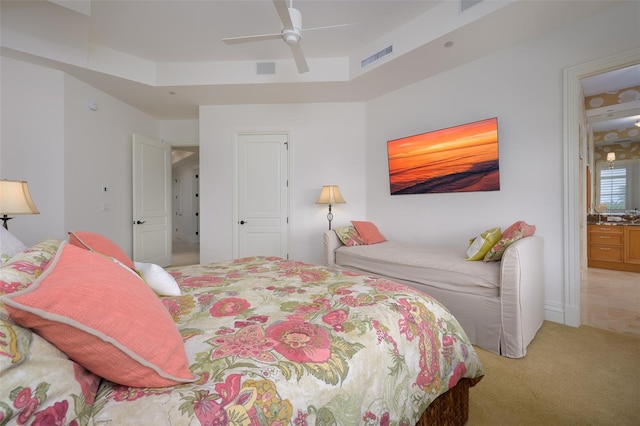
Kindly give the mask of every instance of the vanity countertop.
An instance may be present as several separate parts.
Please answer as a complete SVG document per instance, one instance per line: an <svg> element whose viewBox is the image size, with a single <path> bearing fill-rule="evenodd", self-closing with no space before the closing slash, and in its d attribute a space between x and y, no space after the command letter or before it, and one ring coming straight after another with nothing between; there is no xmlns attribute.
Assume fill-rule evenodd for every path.
<svg viewBox="0 0 640 426"><path fill-rule="evenodd" d="M634 214L619 215L617 214L613 215L607 214L587 214L587 224L592 225L620 226L640 226L640 215Z"/></svg>
<svg viewBox="0 0 640 426"><path fill-rule="evenodd" d="M602 221L600 222L589 222L586 224L591 225L596 225L615 226L640 226L640 222L606 222Z"/></svg>

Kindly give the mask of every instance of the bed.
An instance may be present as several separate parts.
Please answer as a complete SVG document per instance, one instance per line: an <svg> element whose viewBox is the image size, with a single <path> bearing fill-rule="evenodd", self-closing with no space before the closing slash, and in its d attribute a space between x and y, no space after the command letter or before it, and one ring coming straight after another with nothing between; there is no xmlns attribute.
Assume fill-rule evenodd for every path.
<svg viewBox="0 0 640 426"><path fill-rule="evenodd" d="M85 245L50 238L14 255L0 266L0 424L38 424L99 425L114 424L191 425L262 425L353 424L390 425L464 424L468 417L468 390L484 376L480 360L456 319L439 302L412 288L387 280L274 257L254 257L157 271L153 278L137 273L136 265L104 237L93 235L107 245ZM161 295L152 281L177 284L178 292L171 296ZM138 298L147 305L136 308Z"/></svg>

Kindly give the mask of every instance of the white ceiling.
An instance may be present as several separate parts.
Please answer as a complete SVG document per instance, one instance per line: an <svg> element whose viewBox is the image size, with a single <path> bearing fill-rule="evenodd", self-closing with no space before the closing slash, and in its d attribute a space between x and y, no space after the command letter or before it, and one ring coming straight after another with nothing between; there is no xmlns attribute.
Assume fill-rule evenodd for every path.
<svg viewBox="0 0 640 426"><path fill-rule="evenodd" d="M221 41L224 37L231 37L281 32L282 25L271 0L245 1L201 1L180 0L176 1L98 1L91 4L90 38L93 42L155 62L188 62L230 60L266 61L291 58L289 46L278 40L229 46ZM324 57L347 56L359 47L389 32L441 2L432 0L410 1L364 1L296 0L293 6L301 12L303 28L309 28L354 22L355 26L303 33L302 48L311 57Z"/></svg>
<svg viewBox="0 0 640 426"><path fill-rule="evenodd" d="M159 119L197 118L199 105L301 102L367 101L387 92L567 25L620 3L619 1L461 0L473 6L461 13L459 0L295 0L292 5L301 12L303 28L349 23L355 25L333 29L303 32L301 46L312 70L298 76L288 46L281 40L229 45L222 42L221 38L279 32L282 26L271 0L244 1L240 0L65 0L1 0L0 7L2 55L62 70ZM362 71L358 66L360 60L393 43L394 53ZM275 77L255 76L256 62L275 61L277 73ZM152 70L153 79L143 76L146 68ZM79 60L74 56L78 51L87 56Z"/></svg>

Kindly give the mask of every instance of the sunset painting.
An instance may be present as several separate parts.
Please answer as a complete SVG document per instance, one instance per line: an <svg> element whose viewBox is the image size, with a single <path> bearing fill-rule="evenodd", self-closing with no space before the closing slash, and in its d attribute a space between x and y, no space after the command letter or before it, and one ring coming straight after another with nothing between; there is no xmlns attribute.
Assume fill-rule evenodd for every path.
<svg viewBox="0 0 640 426"><path fill-rule="evenodd" d="M391 195L482 191L500 190L497 117L484 120L389 141L387 145Z"/></svg>

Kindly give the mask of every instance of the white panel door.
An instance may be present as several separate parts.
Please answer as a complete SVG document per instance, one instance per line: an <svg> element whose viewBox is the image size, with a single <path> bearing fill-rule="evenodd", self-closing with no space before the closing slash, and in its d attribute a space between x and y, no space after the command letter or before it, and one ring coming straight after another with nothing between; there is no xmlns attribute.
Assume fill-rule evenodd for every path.
<svg viewBox="0 0 640 426"><path fill-rule="evenodd" d="M133 134L133 260L140 262L154 263L163 266L168 266L171 262L172 245L171 247L171 147L143 136Z"/></svg>
<svg viewBox="0 0 640 426"><path fill-rule="evenodd" d="M237 257L258 256L269 256L288 257L288 168L288 134L239 134L237 140L237 224L237 243L234 252Z"/></svg>

